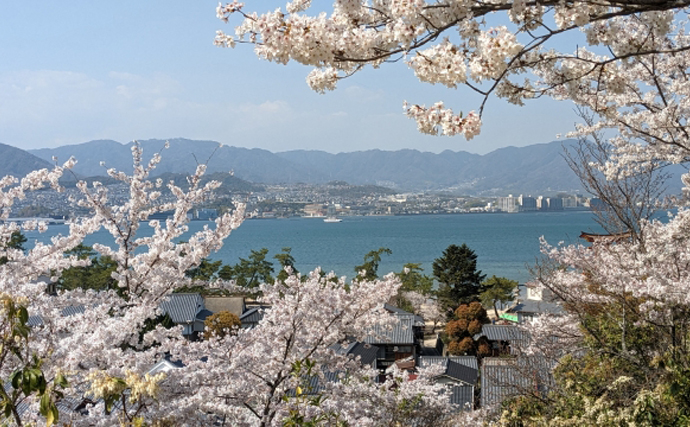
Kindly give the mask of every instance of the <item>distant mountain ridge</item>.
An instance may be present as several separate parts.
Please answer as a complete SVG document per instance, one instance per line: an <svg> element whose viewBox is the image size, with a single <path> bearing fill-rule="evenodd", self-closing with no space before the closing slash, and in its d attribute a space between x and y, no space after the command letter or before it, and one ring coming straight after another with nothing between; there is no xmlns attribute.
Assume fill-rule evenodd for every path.
<svg viewBox="0 0 690 427"><path fill-rule="evenodd" d="M263 184L302 183L320 184L336 180L356 185L382 185L401 191L445 190L471 195L541 194L560 191L578 191L582 188L576 176L568 167L563 157L563 146L574 143L569 140L519 147L505 147L484 155L448 150L438 154L408 149L393 151L372 150L334 154L321 151L297 150L274 153L266 150L223 146L214 141L200 141L178 138L169 140L171 148L163 150L165 140L152 140L140 141L147 162L155 152L163 151L163 160L156 170L155 175L170 173L193 173L198 163L208 163L208 173L234 171L234 176L250 182ZM80 176L104 176L107 168L113 167L131 173L131 150L133 143L124 144L110 140L98 140L75 145L25 151L0 143L0 176L8 174L21 175L38 168L51 166L53 155L61 162L73 156L79 161L73 171ZM101 161L105 161L105 167L99 165Z"/></svg>
<svg viewBox="0 0 690 427"><path fill-rule="evenodd" d="M32 171L44 168L52 169L53 165L50 157L46 160L21 149L8 145L0 143L0 177L7 175L12 175L18 177L25 175Z"/></svg>
<svg viewBox="0 0 690 427"><path fill-rule="evenodd" d="M144 157L146 162L157 152L163 152L163 160L156 169L155 174L172 173L193 173L199 163L208 163L208 173L233 171L236 176L248 181L259 183L302 182L320 182L322 177L289 163L267 150L241 148L226 146L219 148L220 143L213 141L199 141L184 139L170 139L170 149L164 150L165 140L151 140L139 141L144 151ZM80 144L47 149L30 150L32 154L44 159L49 159L56 155L59 159L66 159L73 155L78 161L74 169L76 173L85 176L105 175L105 170L112 167L127 172L132 172L131 149L134 143L123 144L110 140L99 140ZM105 167L99 165L101 161L105 161Z"/></svg>
<svg viewBox="0 0 690 427"><path fill-rule="evenodd" d="M334 154L321 151L297 150L275 153L260 149L250 149L227 146L219 147L219 142L182 139L170 139L170 148L163 151L163 159L155 174L193 172L198 163L208 163L208 173L234 171L235 176L251 182L269 184L302 182L316 184L339 180L358 185L371 184L384 185L401 191L446 190L467 194L500 195L511 193L540 194L546 192L581 190L580 183L563 158L563 144L572 144L569 140L519 147L505 147L484 155L446 150L439 154L408 149L393 151L372 150ZM45 160L57 156L61 161L73 156L79 160L73 171L83 176L104 175L105 170L99 163L105 161L106 168L113 167L131 173L131 143L125 144L109 140L99 140L80 144L48 149L31 150L30 153ZM144 150L146 160L164 148L165 140L139 141Z"/></svg>

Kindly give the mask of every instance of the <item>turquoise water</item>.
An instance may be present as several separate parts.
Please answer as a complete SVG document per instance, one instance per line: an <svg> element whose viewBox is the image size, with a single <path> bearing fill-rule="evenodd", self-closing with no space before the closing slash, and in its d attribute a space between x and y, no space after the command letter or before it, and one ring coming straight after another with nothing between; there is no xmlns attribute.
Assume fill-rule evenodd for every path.
<svg viewBox="0 0 690 427"><path fill-rule="evenodd" d="M247 220L228 237L223 248L219 252L211 254L210 258L233 264L241 257L247 257L251 249L269 248L270 259L284 247L291 247L298 270L305 272L320 266L325 270L350 277L354 275L354 266L362 263L363 256L370 251L384 246L392 250L392 255L383 257L379 270L380 274L401 271L405 262L421 263L426 273L430 275L433 260L441 256L444 249L450 245L466 243L477 254L478 268L488 275L502 276L523 282L529 279L527 265L533 265L539 254L539 237L543 235L550 244L577 242L581 231L601 232L600 228L593 220L590 211L509 214L508 213L367 217L345 217L341 223L324 223L322 219L302 218ZM67 226L51 226L50 232L42 235L26 233L30 243L34 239L47 240L50 234L66 232ZM112 242L103 231L86 239L85 244ZM190 230L199 230L206 222L191 222Z"/></svg>

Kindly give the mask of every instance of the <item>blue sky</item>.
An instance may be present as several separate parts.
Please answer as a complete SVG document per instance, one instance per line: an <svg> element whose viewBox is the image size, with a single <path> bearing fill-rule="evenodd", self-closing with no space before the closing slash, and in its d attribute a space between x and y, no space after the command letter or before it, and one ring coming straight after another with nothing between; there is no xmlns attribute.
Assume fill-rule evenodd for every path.
<svg viewBox="0 0 690 427"><path fill-rule="evenodd" d="M521 146L553 141L557 134L571 130L577 118L570 103L539 99L519 108L493 97L488 103L481 135L469 142L460 137L434 137L418 134L415 123L403 116L402 100L427 105L442 99L452 109L468 111L479 106L479 97L463 88L456 90L419 83L404 63L388 64L377 70L370 69L340 83L338 90L322 95L312 92L304 81L310 69L296 64L284 66L259 60L248 45L226 50L212 45L216 29L232 32L233 24L225 24L215 17L216 1L201 0L135 1L100 2L72 0L65 2L4 2L0 21L0 142L26 149L75 144L97 139L111 139L125 143L134 139L171 138L207 139L242 147L267 149L274 152L296 149L316 149L334 153L371 149L395 150L409 148L438 153L446 149L484 154L504 146ZM247 0L248 8L255 6L261 12L284 2Z"/></svg>

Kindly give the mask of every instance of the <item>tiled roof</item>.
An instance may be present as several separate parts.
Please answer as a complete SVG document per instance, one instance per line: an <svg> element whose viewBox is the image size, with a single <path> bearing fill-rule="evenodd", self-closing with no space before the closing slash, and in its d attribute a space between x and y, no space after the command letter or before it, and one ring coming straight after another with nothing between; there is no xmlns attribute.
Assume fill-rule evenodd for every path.
<svg viewBox="0 0 690 427"><path fill-rule="evenodd" d="M474 356L448 356L449 360L462 365L478 370L478 365L477 358Z"/></svg>
<svg viewBox="0 0 690 427"><path fill-rule="evenodd" d="M489 341L517 341L526 340L528 337L526 331L518 326L512 325L498 325L486 324L482 326L482 331L474 336L473 339L477 340L484 335Z"/></svg>
<svg viewBox="0 0 690 427"><path fill-rule="evenodd" d="M317 394L323 390L323 384L320 379L318 375L313 375L309 377L305 375L303 377L300 385L302 389L302 393L308 395L312 395ZM324 368L323 370L323 374L325 382L337 382L341 380L338 377L340 373L338 372L331 372ZM286 395L293 397L295 396L295 390L287 390Z"/></svg>
<svg viewBox="0 0 690 427"><path fill-rule="evenodd" d="M553 383L551 368L545 359L536 357L521 357L519 358L484 358L481 371L481 407L485 408L492 405L499 404L508 397L526 393L546 393Z"/></svg>
<svg viewBox="0 0 690 427"><path fill-rule="evenodd" d="M76 306L71 306L65 307L61 312L61 316L67 317L78 314L81 314L85 312L85 307L82 305L78 305ZM30 315L27 324L29 326L41 326L45 324L41 316L37 315Z"/></svg>
<svg viewBox="0 0 690 427"><path fill-rule="evenodd" d="M257 324L263 319L266 308L262 307L255 307L243 313L240 317L240 321L244 324Z"/></svg>
<svg viewBox="0 0 690 427"><path fill-rule="evenodd" d="M414 318L415 322L418 326L424 326L424 319L421 317L392 305L387 303L384 304L384 309L396 315L401 316L411 316Z"/></svg>
<svg viewBox="0 0 690 427"><path fill-rule="evenodd" d="M478 370L456 363L452 361L448 361L447 364L446 375L453 378L457 379L466 383L472 385L476 384L478 376Z"/></svg>
<svg viewBox="0 0 690 427"><path fill-rule="evenodd" d="M198 294L172 294L160 303L160 308L169 315L174 323L180 324L191 323L195 320L197 314L203 307L203 298Z"/></svg>
<svg viewBox="0 0 690 427"><path fill-rule="evenodd" d="M167 372L174 369L178 369L184 367L184 364L178 361L176 362L172 362L168 359L164 358L153 366L146 374L153 375L157 374L161 372Z"/></svg>
<svg viewBox="0 0 690 427"><path fill-rule="evenodd" d="M426 363L441 363L441 361L446 359L454 362L468 367L477 370L478 366L477 358L474 356L446 356L448 357L440 356L423 356ZM421 363L421 356L420 358L420 365Z"/></svg>
<svg viewBox="0 0 690 427"><path fill-rule="evenodd" d="M66 317L78 314L81 314L85 312L85 308L82 304L77 306L70 306L66 307L63 309L61 314Z"/></svg>
<svg viewBox="0 0 690 427"><path fill-rule="evenodd" d="M398 320L392 328L388 328L377 324L372 330L372 335L364 339L365 343L374 344L414 344L414 339L412 327L415 320L410 316L395 316Z"/></svg>
<svg viewBox="0 0 690 427"><path fill-rule="evenodd" d="M425 357L423 356L419 358L419 365L422 367L426 367L439 364L445 368L443 375L465 383L469 385L473 385L477 383L478 374L478 370L450 360L446 357Z"/></svg>
<svg viewBox="0 0 690 427"><path fill-rule="evenodd" d="M37 315L31 315L33 316L29 316L27 324L29 326L40 326L44 325L44 323L41 317Z"/></svg>
<svg viewBox="0 0 690 427"><path fill-rule="evenodd" d="M526 299L521 301L506 311L513 313L540 313L559 314L563 313L563 308L557 304L544 301Z"/></svg>
<svg viewBox="0 0 690 427"><path fill-rule="evenodd" d="M469 385L453 385L450 390L450 400L451 404L457 405L459 409L466 410L470 410L474 409L474 387Z"/></svg>
<svg viewBox="0 0 690 427"><path fill-rule="evenodd" d="M370 344L353 341L346 346L342 346L341 344L335 344L329 348L333 349L337 353L343 355L351 355L355 358L359 356L361 364L373 366L377 359L377 355L379 348Z"/></svg>
<svg viewBox="0 0 690 427"><path fill-rule="evenodd" d="M197 314L195 320L198 320L202 321L206 320L206 318L214 314L214 313L206 309L201 309Z"/></svg>

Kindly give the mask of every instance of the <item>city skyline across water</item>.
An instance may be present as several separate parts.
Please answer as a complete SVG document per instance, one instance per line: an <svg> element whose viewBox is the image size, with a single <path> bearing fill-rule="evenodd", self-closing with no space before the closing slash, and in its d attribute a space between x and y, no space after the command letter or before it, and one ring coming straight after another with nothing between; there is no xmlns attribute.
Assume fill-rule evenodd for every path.
<svg viewBox="0 0 690 427"><path fill-rule="evenodd" d="M220 251L209 255L211 259L232 265L249 256L251 250L269 248L267 259L274 261L273 257L284 247L291 247L298 271L305 273L319 267L328 272L333 271L339 276L354 277L354 266L360 265L366 252L383 247L391 249L391 256L383 255L379 270L380 275L401 271L405 263L421 263L425 274L432 275L432 264L449 245L466 243L477 255L477 266L488 278L492 275L503 276L523 283L529 279L528 266L533 265L539 256L539 238L543 235L550 244L583 242L577 238L582 231L602 232L591 212L565 212L510 214L505 213L481 214L357 217L347 217L340 223L330 224L318 219L302 218L247 220L231 234ZM53 235L68 232L66 225L52 225L47 233L27 232L27 247L31 247L34 240L46 241ZM86 238L84 244L113 242L103 230ZM195 231L210 223L204 221L190 222L190 230ZM142 226L141 233L146 233L150 228Z"/></svg>

